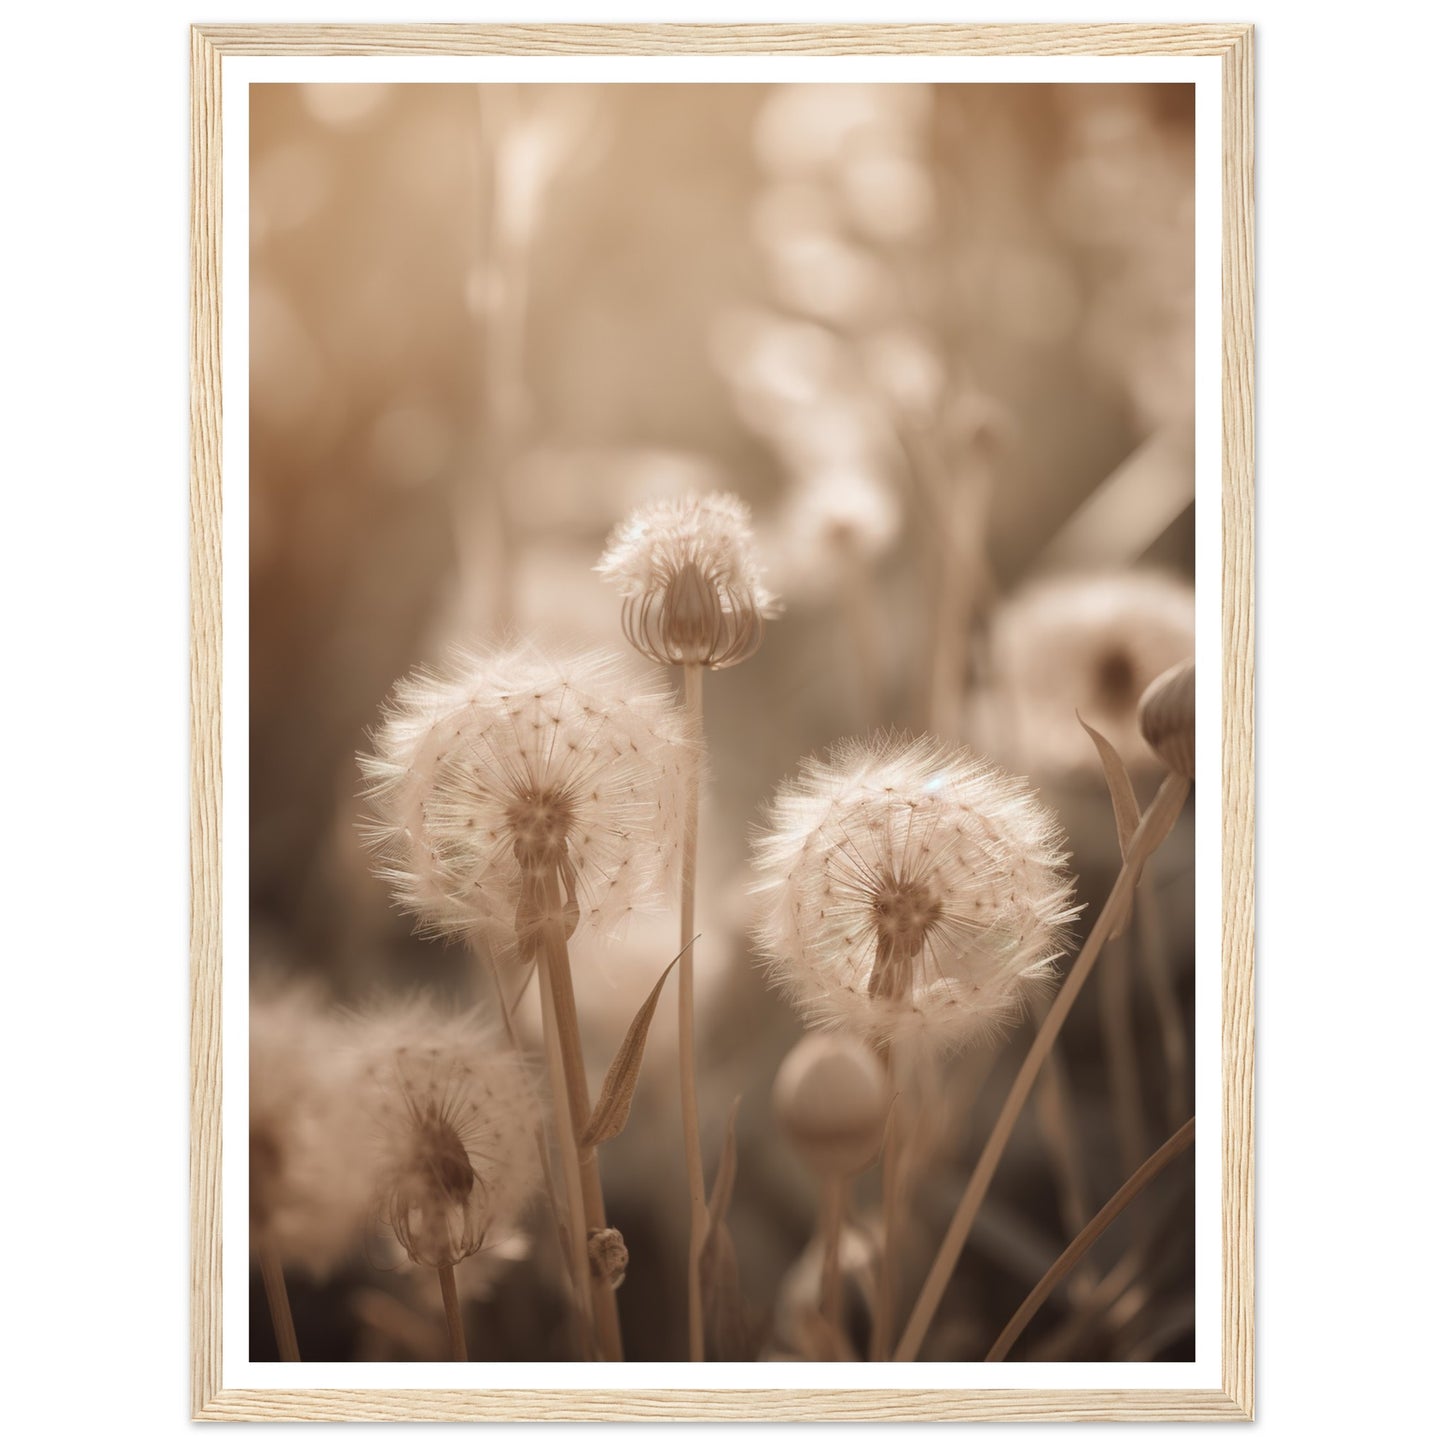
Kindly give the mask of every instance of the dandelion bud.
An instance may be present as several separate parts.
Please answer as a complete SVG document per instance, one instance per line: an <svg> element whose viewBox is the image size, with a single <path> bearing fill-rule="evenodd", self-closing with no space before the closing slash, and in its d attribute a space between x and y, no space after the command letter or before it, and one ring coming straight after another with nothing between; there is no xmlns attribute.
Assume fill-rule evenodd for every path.
<svg viewBox="0 0 1445 1445"><path fill-rule="evenodd" d="M588 1242L588 1252L591 1271L595 1277L606 1282L611 1289L616 1290L624 1281L629 1260L629 1254L622 1233L615 1228L607 1227L591 1231Z"/></svg>
<svg viewBox="0 0 1445 1445"><path fill-rule="evenodd" d="M788 1055L777 1074L773 1095L775 1110L794 1147L819 1175L853 1176L866 1168L878 1152L888 1111L886 1079L875 1053L857 1039L840 1033L816 1033L806 1036Z"/></svg>
<svg viewBox="0 0 1445 1445"><path fill-rule="evenodd" d="M1057 821L1018 780L1001 773L970 753L929 740L907 742L885 738L841 744L826 761L807 760L798 778L780 788L754 852L766 904L756 937L774 979L810 1022L859 1034L876 1047L910 1041L921 1047L951 1049L992 1033L1016 1017L1029 985L1051 977L1051 962L1061 951L1065 926L1076 914Z"/></svg>
<svg viewBox="0 0 1445 1445"><path fill-rule="evenodd" d="M746 505L731 495L717 494L680 501L668 499L646 504L614 530L596 570L623 594L623 630L637 651L660 663L725 668L749 658L761 644L764 620L777 614L777 603L762 584Z"/></svg>
<svg viewBox="0 0 1445 1445"><path fill-rule="evenodd" d="M1192 658L1174 666L1156 678L1143 693L1138 708L1139 730L1151 748L1170 771L1191 779L1195 776L1195 664Z"/></svg>

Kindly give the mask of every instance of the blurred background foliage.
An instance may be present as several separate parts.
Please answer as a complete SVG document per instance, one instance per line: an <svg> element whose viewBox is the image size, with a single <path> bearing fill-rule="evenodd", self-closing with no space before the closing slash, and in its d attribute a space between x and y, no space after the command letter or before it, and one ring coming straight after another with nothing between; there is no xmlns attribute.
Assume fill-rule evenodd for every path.
<svg viewBox="0 0 1445 1445"><path fill-rule="evenodd" d="M742 1096L734 1233L765 1358L789 1354L788 1301L813 1221L812 1182L772 1125L770 1081L801 1026L765 988L747 948L746 832L780 778L835 738L878 726L933 731L977 744L1031 779L1065 818L1084 899L1096 908L1118 864L1112 813L1072 711L1102 727L1143 775L1151 764L1130 737L1133 701L1156 672L1193 650L1193 94L1191 86L257 85L251 87L251 874L253 969L321 980L342 1002L417 985L465 1002L479 991L465 951L415 939L367 863L355 757L394 679L448 647L522 635L623 646L616 600L590 571L609 528L644 498L723 486L749 501L784 613L752 662L707 679L711 783L702 839L699 952L704 1146L714 1161L730 1101ZM925 1355L976 1359L1078 1225L1192 1109L1193 852L1186 825L1152 866L1151 903L1069 1021L1061 1048L1063 1114L1042 1108L1018 1131ZM1184 1167L1138 1203L1019 1342L1014 1358L1192 1358L1193 1193ZM677 1358L684 1310L685 1193L667 1007L661 1010L633 1123L603 1159L610 1213L633 1253L620 1304L631 1358ZM429 1291L358 1261L292 1301L312 1358L425 1358L439 1325ZM907 1264L916 1287L1030 1031L1025 1023L1001 1049L957 1059L941 1075L936 1148L918 1190L920 1256ZM496 1358L565 1355L564 1313L527 1241L509 1241L472 1270L469 1332ZM675 944L670 914L607 951L579 936L574 968L597 1075ZM253 1310L255 1358L273 1351L264 1308Z"/></svg>

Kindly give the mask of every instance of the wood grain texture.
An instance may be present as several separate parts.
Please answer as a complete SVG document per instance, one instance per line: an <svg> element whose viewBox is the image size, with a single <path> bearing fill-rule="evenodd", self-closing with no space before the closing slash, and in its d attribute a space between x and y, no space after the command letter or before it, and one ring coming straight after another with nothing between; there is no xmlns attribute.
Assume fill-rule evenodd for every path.
<svg viewBox="0 0 1445 1445"><path fill-rule="evenodd" d="M191 920L192 1413L197 1420L552 1421L818 1420L961 1421L1222 1421L1252 1419L1254 1406L1253 990L1253 28L1237 25L195 26L191 32L191 537L192 670ZM221 514L221 60L224 55L1170 55L1220 57L1223 81L1223 1340L1222 1390L235 1390L221 1388L221 1040L220 819Z"/></svg>
<svg viewBox="0 0 1445 1445"><path fill-rule="evenodd" d="M193 1413L198 1414L217 1396L221 1386L221 966L220 831L222 788L220 768L221 688L221 302L220 257L221 214L220 55L201 34L191 31L191 551L191 920L190 924L191 1060L190 1198L192 1223L191 1293Z"/></svg>
<svg viewBox="0 0 1445 1445"><path fill-rule="evenodd" d="M1223 58L1222 97L1223 141L1223 328L1222 332L1223 492L1223 746L1222 1111L1223 1387L1251 1420L1254 1408L1254 749L1254 515L1253 32L1246 29Z"/></svg>
<svg viewBox="0 0 1445 1445"><path fill-rule="evenodd" d="M778 1390L571 1390L223 1391L196 1414L198 1419L246 1421L555 1421L640 1422L765 1420L792 1423L839 1420L897 1422L1231 1421L1246 1418L1223 1391L1023 1390L930 1391L926 1390Z"/></svg>
<svg viewBox="0 0 1445 1445"><path fill-rule="evenodd" d="M460 24L371 25L296 24L268 26L203 25L196 29L225 55L546 55L565 54L644 55L812 54L817 55L1135 55L1214 56L1224 54L1241 37L1240 25L1063 24L865 25L819 27L779 24L502 25L485 27Z"/></svg>

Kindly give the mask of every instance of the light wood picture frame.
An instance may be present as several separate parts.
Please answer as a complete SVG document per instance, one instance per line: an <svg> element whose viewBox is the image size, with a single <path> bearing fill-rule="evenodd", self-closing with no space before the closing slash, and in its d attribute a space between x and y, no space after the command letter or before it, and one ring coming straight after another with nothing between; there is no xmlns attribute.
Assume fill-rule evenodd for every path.
<svg viewBox="0 0 1445 1445"><path fill-rule="evenodd" d="M1253 30L1248 25L836 25L672 25L198 25L191 30L191 598L192 602L191 1013L192 1411L201 1420L678 1421L950 1421L1249 1420L1254 1413L1253 818ZM1221 1375L1216 1387L1190 1390L880 1389L249 1389L226 1387L222 1370L221 1256L222 1116L222 968L246 968L245 959L222 959L221 825L224 789L221 767L222 508L221 327L245 327L246 317L221 316L222 64L231 57L308 56L558 55L1179 56L1218 61L1222 95L1222 258L1223 738L1221 1215L1222 1225ZM225 479L227 488L244 488L245 477ZM225 805L245 809L232 792Z"/></svg>

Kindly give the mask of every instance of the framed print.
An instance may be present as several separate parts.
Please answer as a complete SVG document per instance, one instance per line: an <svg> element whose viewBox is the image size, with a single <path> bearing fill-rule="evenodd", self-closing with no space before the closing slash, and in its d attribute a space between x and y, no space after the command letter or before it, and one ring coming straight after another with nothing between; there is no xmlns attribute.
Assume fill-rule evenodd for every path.
<svg viewBox="0 0 1445 1445"><path fill-rule="evenodd" d="M198 26L192 31L193 1411L198 1419L715 1420L1251 1419L1253 1410L1252 35L1248 26L418 26Z"/></svg>

